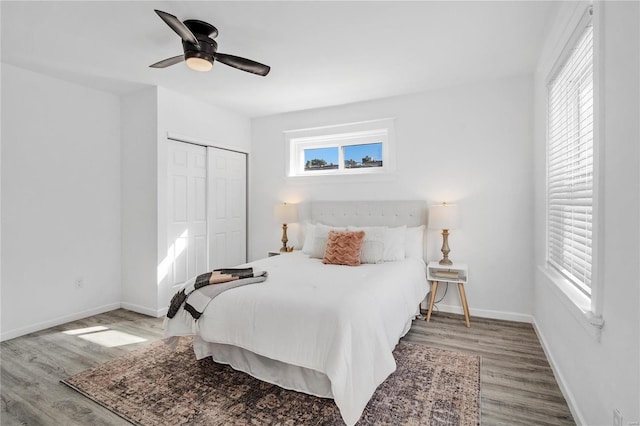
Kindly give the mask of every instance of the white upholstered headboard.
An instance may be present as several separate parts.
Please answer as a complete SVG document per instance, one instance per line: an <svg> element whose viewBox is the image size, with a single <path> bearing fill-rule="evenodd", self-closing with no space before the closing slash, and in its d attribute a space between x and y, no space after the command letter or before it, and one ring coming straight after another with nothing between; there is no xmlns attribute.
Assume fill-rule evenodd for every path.
<svg viewBox="0 0 640 426"><path fill-rule="evenodd" d="M411 227L426 225L427 213L426 202L422 200L410 200L406 201L314 201L309 203L309 214L312 222L333 226L388 226L392 227L405 225ZM423 259L427 260L426 229L423 240Z"/></svg>
<svg viewBox="0 0 640 426"><path fill-rule="evenodd" d="M426 224L426 202L422 200L412 200L408 201L314 201L310 203L310 212L312 221L334 226L399 226L403 225L416 226Z"/></svg>

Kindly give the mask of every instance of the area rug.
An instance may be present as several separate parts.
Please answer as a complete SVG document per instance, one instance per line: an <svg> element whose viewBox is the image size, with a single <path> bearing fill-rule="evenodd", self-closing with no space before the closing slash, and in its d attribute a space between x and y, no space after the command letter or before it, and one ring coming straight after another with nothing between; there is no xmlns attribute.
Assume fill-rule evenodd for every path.
<svg viewBox="0 0 640 426"><path fill-rule="evenodd" d="M193 351L191 338L180 338L177 345L160 341L134 351L115 360L73 376L62 382L136 425L344 425L334 400L315 397L266 383L224 365L216 364L209 358L197 361ZM357 425L478 425L480 421L480 357L437 349L413 343L401 342L394 351L398 369L375 391Z"/></svg>

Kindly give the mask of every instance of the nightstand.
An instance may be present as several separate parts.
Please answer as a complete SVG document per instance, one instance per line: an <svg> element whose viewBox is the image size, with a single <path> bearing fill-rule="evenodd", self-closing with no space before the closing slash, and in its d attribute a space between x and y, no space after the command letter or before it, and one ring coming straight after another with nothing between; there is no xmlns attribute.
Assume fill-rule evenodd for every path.
<svg viewBox="0 0 640 426"><path fill-rule="evenodd" d="M277 256L283 254L291 253L298 250L293 250L288 252L284 252L277 250L271 250L273 251L268 251L268 257Z"/></svg>
<svg viewBox="0 0 640 426"><path fill-rule="evenodd" d="M439 283L457 283L465 318L466 326L470 328L470 316L465 292L464 285L468 280L468 265L460 263L454 263L451 265L442 265L437 261L432 261L427 266L427 280L432 283L431 290L431 297L430 297L426 321L430 321L430 319Z"/></svg>

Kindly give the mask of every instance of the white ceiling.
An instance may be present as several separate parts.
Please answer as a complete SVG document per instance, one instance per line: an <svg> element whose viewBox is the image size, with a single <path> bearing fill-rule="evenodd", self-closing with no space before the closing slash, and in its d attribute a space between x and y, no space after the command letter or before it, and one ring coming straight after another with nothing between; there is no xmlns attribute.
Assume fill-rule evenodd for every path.
<svg viewBox="0 0 640 426"><path fill-rule="evenodd" d="M193 96L251 117L360 101L459 85L471 82L533 72L541 47L547 24L555 9L555 3L542 1L452 2L437 1L387 2L359 1L279 2L129 1L21 2L1 1L2 62L105 90L124 93L149 85L157 85ZM183 52L179 38L152 10L164 10L182 19L200 19L218 27L218 51L248 58L271 66L271 73L264 78L217 63L209 74L191 71L183 63L164 69L151 69L148 65Z"/></svg>

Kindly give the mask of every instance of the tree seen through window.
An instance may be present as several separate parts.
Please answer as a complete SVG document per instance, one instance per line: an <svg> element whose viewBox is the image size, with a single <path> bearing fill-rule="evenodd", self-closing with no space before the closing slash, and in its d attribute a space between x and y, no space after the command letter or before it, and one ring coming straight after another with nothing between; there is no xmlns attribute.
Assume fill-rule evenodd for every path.
<svg viewBox="0 0 640 426"><path fill-rule="evenodd" d="M339 147L304 149L305 171L336 169L340 168L339 149L342 150L343 163L343 168L349 169L371 167L383 167L382 152L382 142L377 143L350 145Z"/></svg>

